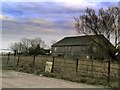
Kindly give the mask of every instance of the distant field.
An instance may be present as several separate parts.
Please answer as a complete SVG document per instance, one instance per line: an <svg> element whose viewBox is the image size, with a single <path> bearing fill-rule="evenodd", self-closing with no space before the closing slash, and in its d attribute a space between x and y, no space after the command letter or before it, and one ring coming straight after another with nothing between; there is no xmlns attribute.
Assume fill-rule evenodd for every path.
<svg viewBox="0 0 120 90"><path fill-rule="evenodd" d="M55 71L51 74L46 74L44 73L46 62L47 61L53 61L53 58L50 56L36 56L35 63L35 65L32 64L33 60L33 56L22 56L21 55L19 64L17 68L15 68L15 70L30 73L41 74L41 73L46 75L49 76L60 78L67 79L67 80L80 82L94 84L108 85L108 62L106 61L88 60L79 60L78 62L77 73L76 70L76 60L68 58L55 58L54 66L53 71ZM113 87L117 87L118 79L118 63L116 62L111 62L110 73L110 79L109 77L110 82L109 85ZM7 60L8 58L7 56L3 56L2 59L3 66L8 66L12 66L14 61L14 57L12 55L9 60L7 64ZM18 59L18 57L16 57L15 62L15 66ZM4 68L6 67L2 67Z"/></svg>

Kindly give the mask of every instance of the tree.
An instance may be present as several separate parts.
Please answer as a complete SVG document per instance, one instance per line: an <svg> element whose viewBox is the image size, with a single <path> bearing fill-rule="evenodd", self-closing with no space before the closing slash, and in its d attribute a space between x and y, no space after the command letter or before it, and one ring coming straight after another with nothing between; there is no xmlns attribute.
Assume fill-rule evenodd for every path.
<svg viewBox="0 0 120 90"><path fill-rule="evenodd" d="M41 54L41 49L39 43L35 48L31 47L29 49L29 54L32 55L36 55L34 56Z"/></svg>
<svg viewBox="0 0 120 90"><path fill-rule="evenodd" d="M16 50L17 50L18 53L21 53L27 55L28 54L33 55L34 54L38 54L39 52L39 54L43 53L43 47L44 49L46 45L44 41L40 38L28 39L29 38L24 38L19 41L21 42L16 43L12 43L10 46L10 47L13 51Z"/></svg>
<svg viewBox="0 0 120 90"><path fill-rule="evenodd" d="M111 49L106 46L108 45L104 46L99 44L101 43L98 43L109 55L111 58L112 59L117 59L118 61L118 57L120 54L120 52L117 51L119 51L117 47L118 47L118 39L120 36L118 33L118 32L120 29L118 21L118 18L120 14L120 8L116 7L110 7L112 8L108 8L107 10L102 9L104 8L99 9L99 12L96 13L95 10L91 9L92 8L87 8L86 10L86 14L82 15L78 18L74 18L76 23L75 24L75 28L77 29L78 33L88 35L97 35L97 36L102 34L103 35L110 41L111 34L113 37L114 35L115 49L117 49L113 52L110 50ZM97 38L101 39L100 37Z"/></svg>
<svg viewBox="0 0 120 90"><path fill-rule="evenodd" d="M115 60L118 61L118 66L120 69L120 49L118 45L119 43L118 39L120 36L119 31L120 33L120 25L118 17L119 19L120 17L120 8L118 7L112 7L105 10L102 8L98 10L100 11L96 13L95 10L88 8L86 10L86 14L82 15L78 18L74 18L76 23L75 24L75 28L77 29L78 33L81 33L87 35L90 39L89 34L96 35L101 41L102 39L98 36L102 34L102 35L106 36L109 41L110 41L111 37L111 35L114 36L115 48L115 50L114 51L109 48L107 44L103 40L103 44L97 42L91 38L95 43L101 47L101 49L102 49L109 55L108 68L108 81L109 83L110 71L110 64L111 60ZM118 86L120 89L120 70L118 70L118 77L119 75L118 80L119 78L118 82Z"/></svg>
<svg viewBox="0 0 120 90"><path fill-rule="evenodd" d="M20 39L22 40L20 41L22 45L22 47L21 52L25 54L26 52L26 55L29 51L30 45L30 39L26 38L22 38L24 39Z"/></svg>
<svg viewBox="0 0 120 90"><path fill-rule="evenodd" d="M17 53L20 53L22 49L22 45L19 41L18 43L13 43L10 45L10 49L13 51L15 51L15 49Z"/></svg>
<svg viewBox="0 0 120 90"><path fill-rule="evenodd" d="M31 47L36 48L38 44L40 47L40 48L44 48L46 45L44 41L40 38L36 37L38 38L31 39L30 42Z"/></svg>

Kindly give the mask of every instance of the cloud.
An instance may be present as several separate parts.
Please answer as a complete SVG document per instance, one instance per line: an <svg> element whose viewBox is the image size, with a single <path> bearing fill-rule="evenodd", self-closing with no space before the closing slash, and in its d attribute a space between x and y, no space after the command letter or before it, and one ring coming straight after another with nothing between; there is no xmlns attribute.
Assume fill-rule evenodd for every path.
<svg viewBox="0 0 120 90"><path fill-rule="evenodd" d="M18 19L20 20L17 19L13 21L5 20L3 20L2 31L3 44L4 48L8 47L11 42L18 42L20 39L25 37L28 38L41 37L46 43L50 43L53 40L57 40L64 37L65 36L67 36L73 34L74 31L71 29L68 30L67 28L71 27L71 24L70 26L68 25L67 27L67 24L61 24L61 26L59 26L57 22L56 24L54 23L53 23L49 25L47 25L52 21L47 20L39 19L40 21L33 20L29 19L31 20ZM44 21L43 23L41 22ZM45 23L49 23L47 24Z"/></svg>
<svg viewBox="0 0 120 90"><path fill-rule="evenodd" d="M44 29L44 32L52 33L56 33L57 31L54 29Z"/></svg>
<svg viewBox="0 0 120 90"><path fill-rule="evenodd" d="M88 7L90 7L96 10L97 10L102 7L104 8L105 7L117 5L117 2L116 4L112 2L102 2L104 3L98 2L89 2L84 0L80 1L78 0L76 1L72 0L68 1L68 0L65 1L63 0L63 3L62 1L60 2L56 1L52 2L18 2L20 3L16 2L11 2L13 3L7 2L3 2L2 9L3 15L5 15L15 18L41 18L39 17L46 18L52 18L54 19L56 17L63 16L67 15L65 16L76 16L74 15L85 13L85 9Z"/></svg>
<svg viewBox="0 0 120 90"><path fill-rule="evenodd" d="M0 20L14 20L14 19L4 15L0 15Z"/></svg>
<svg viewBox="0 0 120 90"><path fill-rule="evenodd" d="M44 25L48 26L46 25L50 26L53 25L53 22L49 20L41 18L42 19L38 18L35 18L37 19L31 19L31 22L35 24Z"/></svg>
<svg viewBox="0 0 120 90"><path fill-rule="evenodd" d="M72 25L73 23L69 21L67 22L68 21L64 22L57 22L59 21L54 22L47 19L31 19L27 20L23 19L17 19L13 21L5 20L3 20L2 23L3 24L2 27L3 33L2 31L3 35L4 38L4 35L10 35L8 36L12 35L16 35L16 37L18 37L22 35L25 35L29 33L30 35L34 33L34 34L38 34L42 35L43 33L43 35L47 34L45 35L62 34L60 33L64 34L64 32L66 32L72 29L73 28Z"/></svg>
<svg viewBox="0 0 120 90"><path fill-rule="evenodd" d="M118 2L120 0L113 0L115 1L111 0L96 0L98 1L94 0L2 0L2 2L72 2L70 1L75 2L80 2L84 1L93 2Z"/></svg>
<svg viewBox="0 0 120 90"><path fill-rule="evenodd" d="M75 35L74 21L73 17L77 17L82 14L85 13L85 10L87 6L92 7L95 9L98 8L111 6L116 5L115 3L105 2L102 3L98 2L88 2L84 0L82 0L82 4L80 1L75 2L74 0L67 1L69 0L64 1L62 0L54 0L54 2L18 2L11 2L13 3L7 2L3 2L2 9L2 15L0 15L0 20L2 20L2 32L3 42L13 41L17 41L22 38L27 37L32 38L37 37L41 37L45 42L49 42L52 40L57 40L64 37L64 36Z"/></svg>
<svg viewBox="0 0 120 90"><path fill-rule="evenodd" d="M22 3L13 2L15 3L4 2L3 5L2 10L3 14L7 14L7 15L18 18L27 18L27 17L31 18L38 17L42 17L47 14L48 16L52 14L54 15L56 14L60 15L58 14L71 14L79 12L83 12L85 11L81 9L77 9L66 7L65 8L64 3L60 2L62 3L51 2L47 2L37 3L33 2L33 3L28 2L24 3L20 2Z"/></svg>
<svg viewBox="0 0 120 90"><path fill-rule="evenodd" d="M71 8L81 9L85 10L83 9L87 9L85 8L88 7L95 8L96 7L96 3L95 2L93 3L94 2L91 3L87 1L83 0L72 0L66 1L68 0L64 1L66 0L61 0L64 2L64 6Z"/></svg>
<svg viewBox="0 0 120 90"><path fill-rule="evenodd" d="M20 40L20 39L25 37L29 38L40 37L44 40L46 41L44 42L50 42L52 40L57 40L64 37L65 36L73 34L74 30L70 27L72 27L72 22L70 21L63 22L58 20L59 21L52 21L48 19L38 18L40 19L34 18L36 19L22 19L8 20L6 19L2 20L2 32L3 44L7 42L7 41L11 41L11 42ZM7 45L6 43L5 47Z"/></svg>
<svg viewBox="0 0 120 90"><path fill-rule="evenodd" d="M5 19L7 18L2 15L0 15L0 20Z"/></svg>

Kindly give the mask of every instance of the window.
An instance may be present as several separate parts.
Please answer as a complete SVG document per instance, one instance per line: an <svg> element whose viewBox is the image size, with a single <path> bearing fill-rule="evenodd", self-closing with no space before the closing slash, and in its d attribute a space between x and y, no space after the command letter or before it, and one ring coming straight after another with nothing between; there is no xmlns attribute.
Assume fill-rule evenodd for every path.
<svg viewBox="0 0 120 90"><path fill-rule="evenodd" d="M93 47L93 52L97 52L97 51L96 47Z"/></svg>
<svg viewBox="0 0 120 90"><path fill-rule="evenodd" d="M57 51L57 47L55 47L54 49L55 53Z"/></svg>
<svg viewBox="0 0 120 90"><path fill-rule="evenodd" d="M69 54L71 51L71 47L69 45L68 50Z"/></svg>
<svg viewBox="0 0 120 90"><path fill-rule="evenodd" d="M91 58L87 55L87 57L85 58L89 59Z"/></svg>

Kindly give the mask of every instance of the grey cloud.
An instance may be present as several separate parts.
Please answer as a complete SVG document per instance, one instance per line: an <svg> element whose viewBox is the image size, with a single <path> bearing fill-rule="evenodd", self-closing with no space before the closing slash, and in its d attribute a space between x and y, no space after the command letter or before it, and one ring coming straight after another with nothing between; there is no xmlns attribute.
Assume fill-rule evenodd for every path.
<svg viewBox="0 0 120 90"><path fill-rule="evenodd" d="M47 2L42 2L38 3L37 1L37 3L35 2L29 3L31 2L26 3L28 2L24 3L19 3L15 2L17 3L13 2L15 3L3 3L2 12L6 14L14 15L14 17L23 17L32 16L30 15L36 16L41 15L39 16L46 14L71 14L79 12L84 12L84 10L79 8L79 9L65 7L63 3Z"/></svg>

